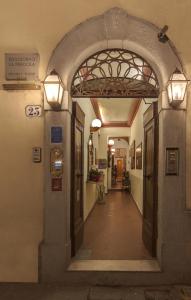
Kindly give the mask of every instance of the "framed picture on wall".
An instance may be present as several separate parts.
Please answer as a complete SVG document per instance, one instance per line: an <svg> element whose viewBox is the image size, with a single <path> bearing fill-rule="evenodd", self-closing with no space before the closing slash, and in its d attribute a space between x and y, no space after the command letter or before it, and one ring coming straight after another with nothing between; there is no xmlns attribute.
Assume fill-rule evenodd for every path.
<svg viewBox="0 0 191 300"><path fill-rule="evenodd" d="M95 163L95 165L97 165L97 149L95 147L94 151Z"/></svg>
<svg viewBox="0 0 191 300"><path fill-rule="evenodd" d="M135 169L135 140L134 140L131 145L130 148L130 152L129 153L131 161L131 169Z"/></svg>
<svg viewBox="0 0 191 300"><path fill-rule="evenodd" d="M142 169L142 143L140 143L136 148L136 169Z"/></svg>

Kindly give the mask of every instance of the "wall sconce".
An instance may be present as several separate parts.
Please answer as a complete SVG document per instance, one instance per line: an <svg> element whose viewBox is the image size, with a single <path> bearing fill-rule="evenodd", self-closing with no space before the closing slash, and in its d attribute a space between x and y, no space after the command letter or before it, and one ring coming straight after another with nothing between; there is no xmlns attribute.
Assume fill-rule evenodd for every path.
<svg viewBox="0 0 191 300"><path fill-rule="evenodd" d="M56 71L54 69L45 79L43 83L44 85L45 96L48 103L53 109L57 110L61 108L62 101L64 92L64 88L63 83L60 77Z"/></svg>
<svg viewBox="0 0 191 300"><path fill-rule="evenodd" d="M108 147L109 145L110 147L114 145L114 140L113 139L109 139L108 143Z"/></svg>
<svg viewBox="0 0 191 300"><path fill-rule="evenodd" d="M114 155L115 155L115 151L116 151L113 147L111 150L111 154Z"/></svg>
<svg viewBox="0 0 191 300"><path fill-rule="evenodd" d="M188 81L184 75L185 74L181 73L178 69L176 69L171 76L167 84L167 87L168 97L170 105L175 106L177 106L181 104L184 100L188 83Z"/></svg>
<svg viewBox="0 0 191 300"><path fill-rule="evenodd" d="M102 124L101 120L99 119L94 119L91 124L90 131L91 132L92 132L96 131L101 128Z"/></svg>
<svg viewBox="0 0 191 300"><path fill-rule="evenodd" d="M93 147L93 139L92 132L89 137L88 144L90 147Z"/></svg>
<svg viewBox="0 0 191 300"><path fill-rule="evenodd" d="M111 153L111 148L114 144L114 140L113 139L109 139L108 142L108 153L107 151L108 155L108 167L112 166L111 165L111 157L112 151Z"/></svg>

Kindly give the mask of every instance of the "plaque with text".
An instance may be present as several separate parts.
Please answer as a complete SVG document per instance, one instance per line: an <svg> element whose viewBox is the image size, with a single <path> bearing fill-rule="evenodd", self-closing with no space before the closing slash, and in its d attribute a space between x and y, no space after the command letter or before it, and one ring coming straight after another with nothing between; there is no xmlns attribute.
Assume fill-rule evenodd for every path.
<svg viewBox="0 0 191 300"><path fill-rule="evenodd" d="M53 178L51 179L52 183L51 181L52 187L52 191L62 191L62 178Z"/></svg>
<svg viewBox="0 0 191 300"><path fill-rule="evenodd" d="M62 143L62 127L58 126L55 126L51 127L51 143Z"/></svg>
<svg viewBox="0 0 191 300"><path fill-rule="evenodd" d="M19 80L29 81L38 80L39 78L38 74L39 64L40 58L38 53L8 53L6 54L5 55L5 64L6 76L6 80Z"/></svg>
<svg viewBox="0 0 191 300"><path fill-rule="evenodd" d="M171 175L178 176L179 174L179 149L177 148L166 148L166 175Z"/></svg>
<svg viewBox="0 0 191 300"><path fill-rule="evenodd" d="M98 169L106 169L107 167L107 159L98 159Z"/></svg>
<svg viewBox="0 0 191 300"><path fill-rule="evenodd" d="M41 105L27 105L25 108L25 113L27 117L31 118L35 117L39 117L42 116L42 109Z"/></svg>

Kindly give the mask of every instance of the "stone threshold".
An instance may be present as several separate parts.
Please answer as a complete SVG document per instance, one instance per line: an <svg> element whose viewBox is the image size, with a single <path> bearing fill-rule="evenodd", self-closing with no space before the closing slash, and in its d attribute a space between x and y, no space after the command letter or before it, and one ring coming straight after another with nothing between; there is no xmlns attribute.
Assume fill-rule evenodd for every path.
<svg viewBox="0 0 191 300"><path fill-rule="evenodd" d="M159 264L157 260L152 259L150 260L73 260L68 268L68 271L113 271L132 272L161 272L161 270Z"/></svg>

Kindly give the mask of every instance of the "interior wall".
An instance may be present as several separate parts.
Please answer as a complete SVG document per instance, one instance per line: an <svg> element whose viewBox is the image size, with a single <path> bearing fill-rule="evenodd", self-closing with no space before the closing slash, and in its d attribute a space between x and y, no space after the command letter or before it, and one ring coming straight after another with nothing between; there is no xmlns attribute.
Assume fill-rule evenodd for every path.
<svg viewBox="0 0 191 300"><path fill-rule="evenodd" d="M78 98L76 100L81 108L85 114L84 136L84 220L86 220L94 205L96 201L96 188L95 184L88 182L88 142L90 134L90 128L92 120L96 118L96 116L91 103L90 99L84 98ZM94 149L96 148L98 152L99 151L98 140L98 132L94 132L93 135L93 141ZM95 151L94 150L94 157L95 156ZM95 161L95 157L94 158L94 162Z"/></svg>
<svg viewBox="0 0 191 300"><path fill-rule="evenodd" d="M25 116L25 107L31 103L35 104L42 105L41 92L37 91L16 91L12 92L0 91L0 100L1 124L0 129L1 143L0 148L1 162L0 183L1 181L0 196L0 259L0 282L8 282L33 282L38 281L38 246L42 239L43 209L43 169L44 159L42 156L42 163L32 163L32 149L34 146L43 148L43 116L38 118L29 118Z"/></svg>
<svg viewBox="0 0 191 300"><path fill-rule="evenodd" d="M142 154L144 150L144 136L143 119L143 115L146 110L149 106L144 103L142 100L138 111L131 127L131 129L130 146L135 139L135 148L142 143ZM135 201L140 212L143 213L143 167L142 165L142 169L136 169L136 162L135 164L135 169L130 169L131 190L131 192L132 196ZM143 162L143 158L142 156L142 160Z"/></svg>

